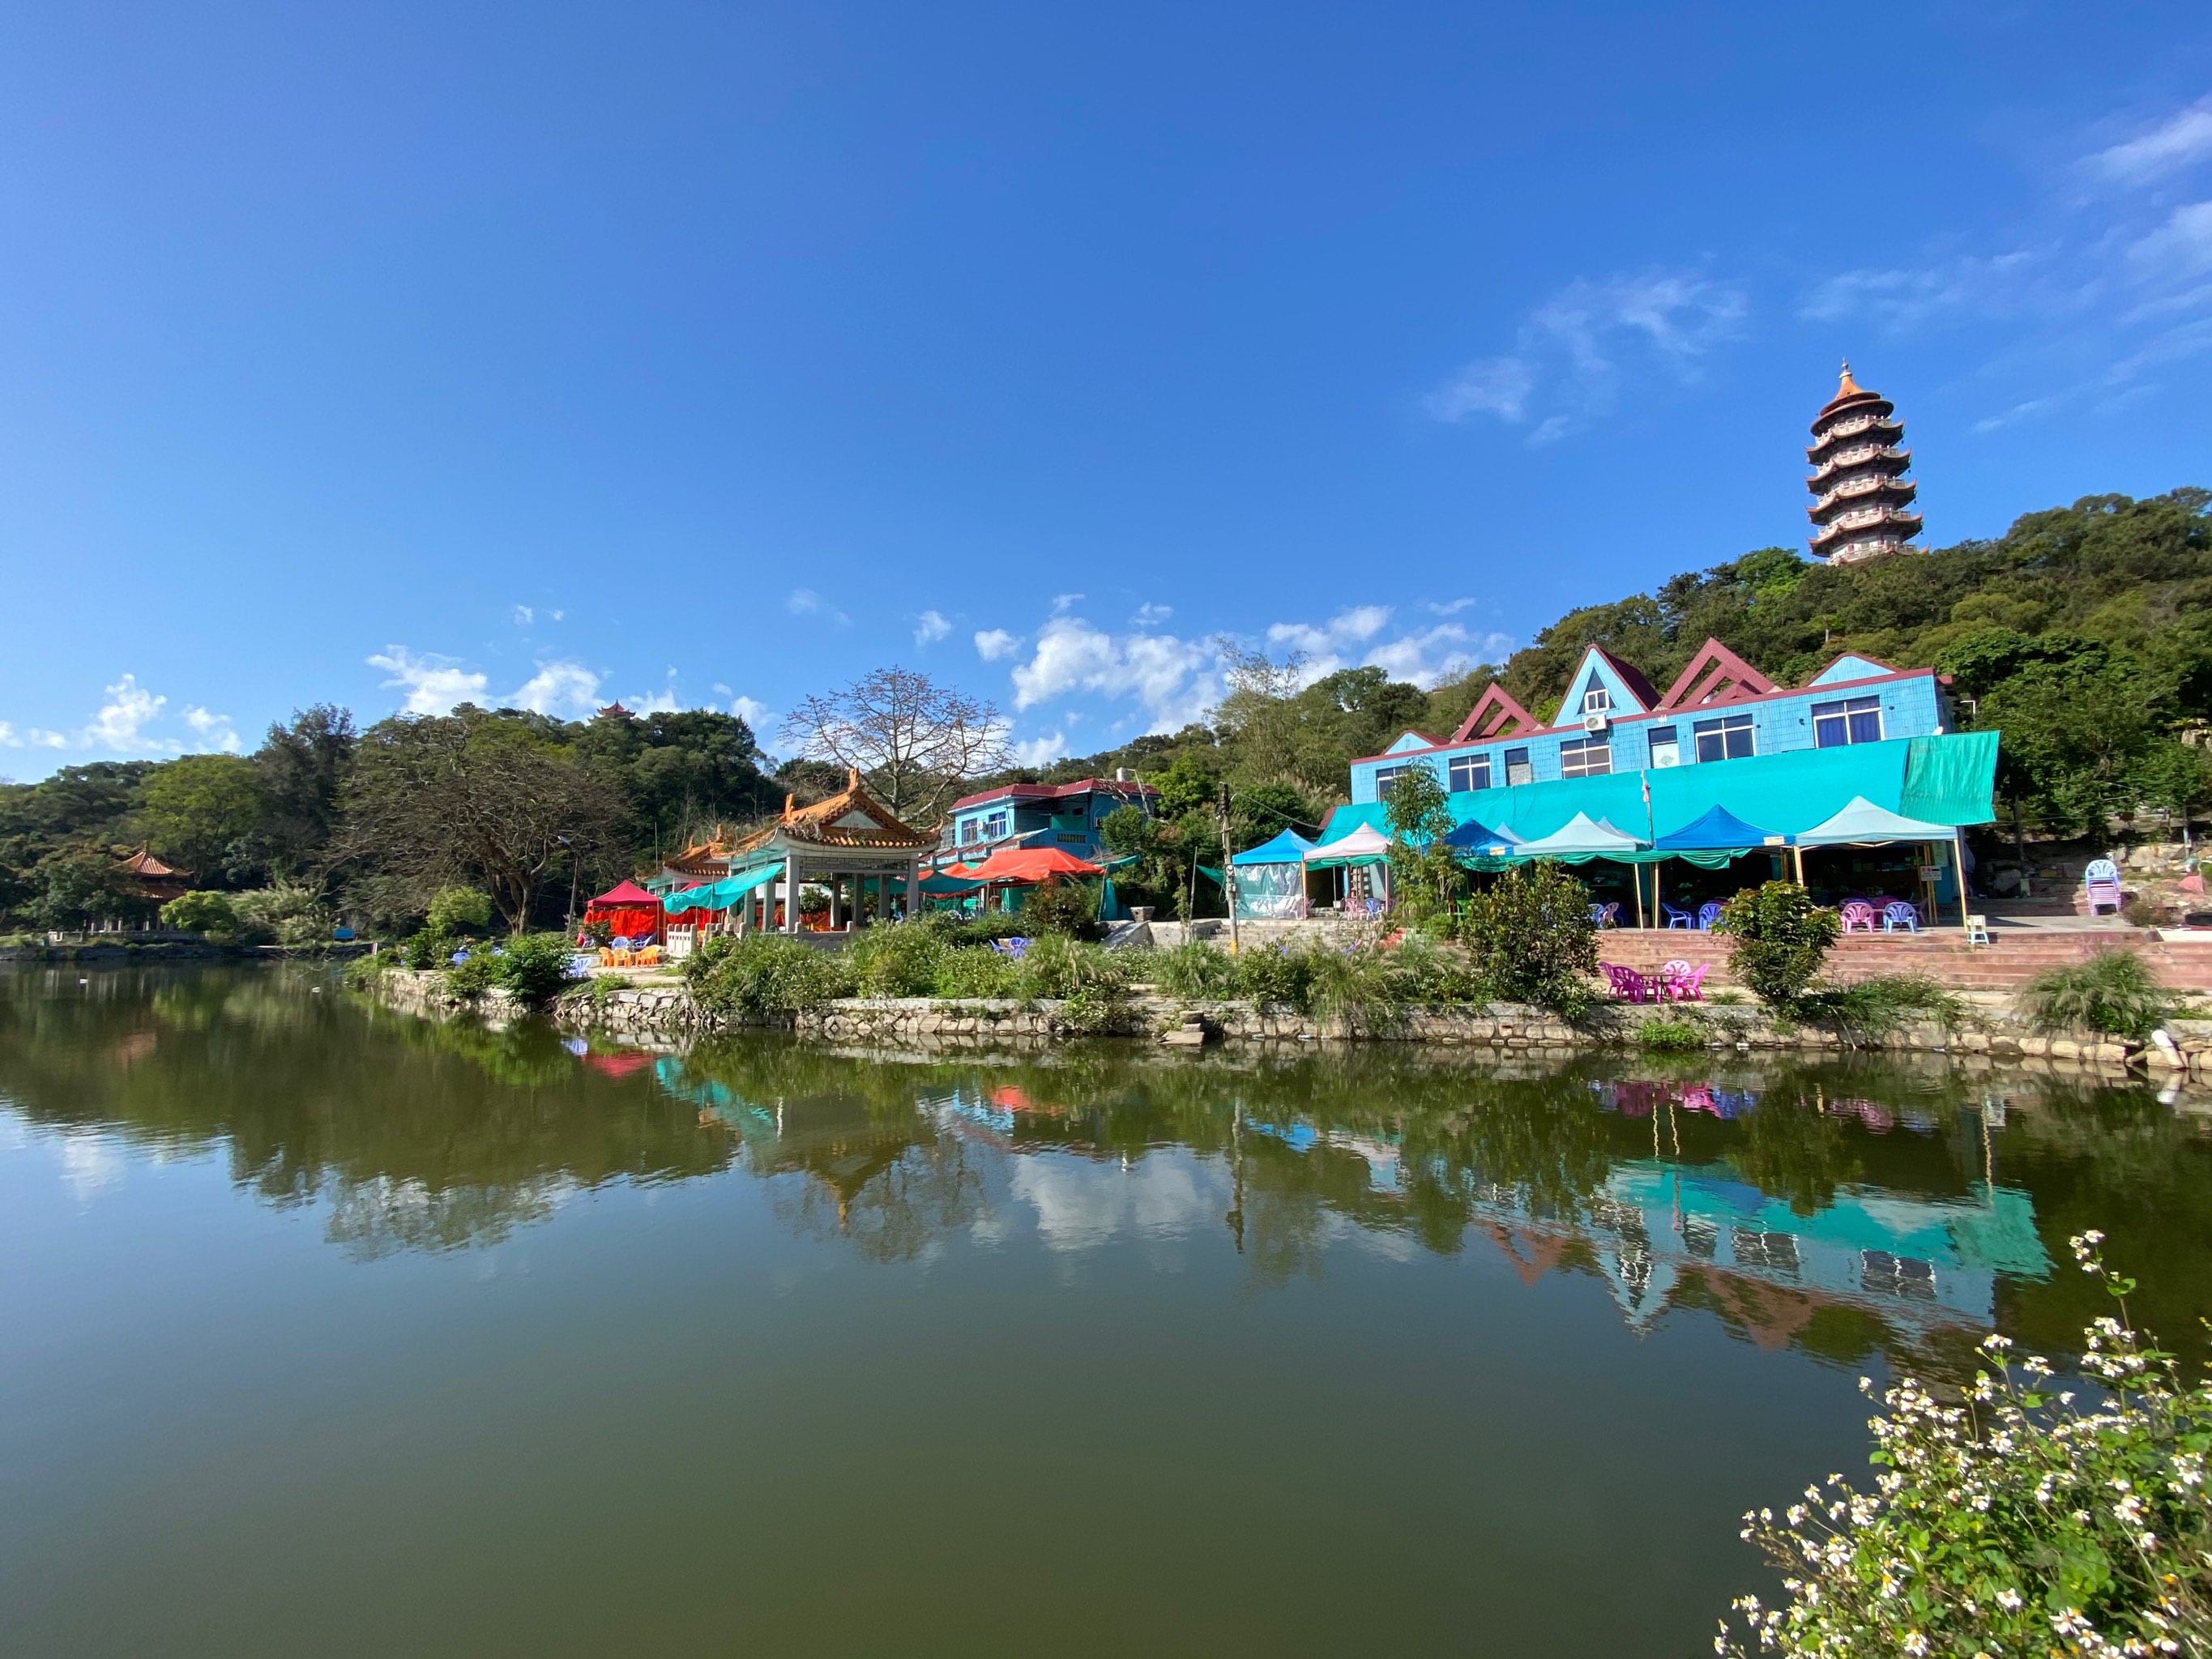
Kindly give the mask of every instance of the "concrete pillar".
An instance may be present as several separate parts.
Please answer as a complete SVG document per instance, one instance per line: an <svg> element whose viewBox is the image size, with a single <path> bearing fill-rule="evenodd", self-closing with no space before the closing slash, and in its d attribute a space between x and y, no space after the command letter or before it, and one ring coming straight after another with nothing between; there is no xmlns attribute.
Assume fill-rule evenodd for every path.
<svg viewBox="0 0 2212 1659"><path fill-rule="evenodd" d="M920 866L918 861L909 866L907 881L907 914L909 920L921 914L920 886Z"/></svg>
<svg viewBox="0 0 2212 1659"><path fill-rule="evenodd" d="M794 859L787 857L782 884L786 894L785 902L786 915L783 931L788 935L796 935L799 930L799 894Z"/></svg>

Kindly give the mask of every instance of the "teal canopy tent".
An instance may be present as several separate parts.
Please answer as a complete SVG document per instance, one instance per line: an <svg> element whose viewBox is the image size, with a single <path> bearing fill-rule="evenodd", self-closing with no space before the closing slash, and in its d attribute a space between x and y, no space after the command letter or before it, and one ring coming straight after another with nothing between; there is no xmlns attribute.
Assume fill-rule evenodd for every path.
<svg viewBox="0 0 2212 1659"><path fill-rule="evenodd" d="M1304 860L1316 844L1286 829L1267 842L1236 854L1231 861L1235 872L1235 915L1241 920L1291 920L1304 915Z"/></svg>
<svg viewBox="0 0 2212 1659"><path fill-rule="evenodd" d="M1789 836L1773 834L1736 817L1724 807L1716 805L1695 821L1656 839L1655 848L1670 852L1707 851L1743 852L1766 847L1788 845Z"/></svg>
<svg viewBox="0 0 2212 1659"><path fill-rule="evenodd" d="M1548 836L1521 842L1514 850L1517 859L1607 857L1620 858L1643 851L1643 844L1634 836L1622 832L1607 820L1592 820L1586 813L1577 812L1565 825Z"/></svg>
<svg viewBox="0 0 2212 1659"><path fill-rule="evenodd" d="M1908 842L1948 842L1954 838L1954 826L1906 817L1859 796L1824 822L1797 834L1797 844L1808 847Z"/></svg>
<svg viewBox="0 0 2212 1659"><path fill-rule="evenodd" d="M692 911L720 912L727 910L741 897L784 873L785 866L778 862L711 884L664 896L663 908L672 917Z"/></svg>
<svg viewBox="0 0 2212 1659"><path fill-rule="evenodd" d="M919 884L921 892L926 896L936 897L960 896L975 892L987 885L985 882L939 874L922 878Z"/></svg>

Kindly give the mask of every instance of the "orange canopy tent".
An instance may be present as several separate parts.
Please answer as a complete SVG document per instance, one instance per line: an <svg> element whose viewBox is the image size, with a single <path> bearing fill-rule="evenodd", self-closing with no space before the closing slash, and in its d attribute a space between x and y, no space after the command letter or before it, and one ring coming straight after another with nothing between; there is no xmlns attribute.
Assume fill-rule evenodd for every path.
<svg viewBox="0 0 2212 1659"><path fill-rule="evenodd" d="M583 920L586 926L605 922L614 934L635 940L660 939L664 912L659 899L626 878L617 886L588 902Z"/></svg>
<svg viewBox="0 0 2212 1659"><path fill-rule="evenodd" d="M1094 876L1104 874L1103 867L1055 848L1004 848L994 853L979 866L957 866L946 872L961 879L1015 884L1041 882L1063 876Z"/></svg>

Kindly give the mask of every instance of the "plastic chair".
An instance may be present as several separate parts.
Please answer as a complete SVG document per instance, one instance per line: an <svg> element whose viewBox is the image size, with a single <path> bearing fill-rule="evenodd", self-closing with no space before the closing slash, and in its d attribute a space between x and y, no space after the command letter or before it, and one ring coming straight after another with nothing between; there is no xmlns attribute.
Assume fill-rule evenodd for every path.
<svg viewBox="0 0 2212 1659"><path fill-rule="evenodd" d="M1661 906L1665 917L1665 927L1669 928L1693 929L1696 926L1696 917L1693 912L1667 905L1662 901Z"/></svg>
<svg viewBox="0 0 2212 1659"><path fill-rule="evenodd" d="M1993 943L1985 915L1971 915L1966 918L1966 942L1971 945L1990 945Z"/></svg>
<svg viewBox="0 0 2212 1659"><path fill-rule="evenodd" d="M1865 899L1853 899L1841 906L1840 916L1843 933L1848 934L1855 931L1863 931L1869 933L1876 932L1877 914L1874 906Z"/></svg>
<svg viewBox="0 0 2212 1659"><path fill-rule="evenodd" d="M1882 912L1882 932L1890 933L1901 927L1907 932L1917 934L1920 923L1918 913L1915 906L1907 902L1895 901L1885 906Z"/></svg>
<svg viewBox="0 0 2212 1659"><path fill-rule="evenodd" d="M1610 993L1617 1000L1641 1004L1646 1000L1650 987L1644 976L1636 970L1624 966L1601 963L1598 965L1607 980Z"/></svg>
<svg viewBox="0 0 2212 1659"><path fill-rule="evenodd" d="M2107 857L2091 861L2085 870L2085 882L2116 883L2120 879L2116 862Z"/></svg>
<svg viewBox="0 0 2212 1659"><path fill-rule="evenodd" d="M1677 1001L1702 1001L1702 985L1711 969L1711 963L1699 963L1691 968L1686 975L1669 975L1667 983L1667 990L1671 1000Z"/></svg>
<svg viewBox="0 0 2212 1659"><path fill-rule="evenodd" d="M2087 866L2084 877L2084 891L2087 913L2093 916L2098 914L2100 906L2107 907L2116 915L2122 909L2124 900L2117 865L2111 859L2098 859Z"/></svg>
<svg viewBox="0 0 2212 1659"><path fill-rule="evenodd" d="M1723 918L1724 906L1717 901L1710 901L1700 906L1697 918L1697 927L1699 931L1712 932L1718 927Z"/></svg>
<svg viewBox="0 0 2212 1659"><path fill-rule="evenodd" d="M1600 904L1595 902L1588 907L1589 918L1594 927L1601 929L1617 927L1620 905L1616 901Z"/></svg>

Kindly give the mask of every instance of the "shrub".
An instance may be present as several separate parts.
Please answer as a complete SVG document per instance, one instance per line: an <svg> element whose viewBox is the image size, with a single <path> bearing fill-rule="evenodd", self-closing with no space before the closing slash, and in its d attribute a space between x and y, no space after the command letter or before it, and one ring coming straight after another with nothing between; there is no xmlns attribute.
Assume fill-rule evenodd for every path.
<svg viewBox="0 0 2212 1659"><path fill-rule="evenodd" d="M878 925L861 930L846 951L859 994L872 997L926 997L934 994L941 963L949 949L942 930L921 921Z"/></svg>
<svg viewBox="0 0 2212 1659"><path fill-rule="evenodd" d="M449 936L427 927L412 936L399 947L399 955L405 967L417 971L441 968L447 964L456 947L456 941Z"/></svg>
<svg viewBox="0 0 2212 1659"><path fill-rule="evenodd" d="M1023 994L1023 971L1019 962L985 945L969 945L946 950L938 966L934 993L939 997L1012 1000Z"/></svg>
<svg viewBox="0 0 2212 1659"><path fill-rule="evenodd" d="M477 950L443 969L444 984L448 993L464 1000L472 1001L479 998L498 981L499 960L486 950Z"/></svg>
<svg viewBox="0 0 2212 1659"><path fill-rule="evenodd" d="M495 964L495 982L526 1003L535 1006L551 1000L570 982L571 947L561 934L540 933L519 937L507 941L500 954L491 958Z"/></svg>
<svg viewBox="0 0 2212 1659"><path fill-rule="evenodd" d="M852 994L854 985L851 965L843 957L781 934L753 934L741 939L714 938L684 962L682 972L697 1004L712 1012L757 1018L790 1015Z"/></svg>
<svg viewBox="0 0 2212 1659"><path fill-rule="evenodd" d="M334 918L313 889L280 882L271 887L240 892L230 901L239 919L239 935L243 939L273 939L281 944L297 945L319 942L328 938Z"/></svg>
<svg viewBox="0 0 2212 1659"><path fill-rule="evenodd" d="M1887 1414L1872 1421L1881 1474L1866 1494L1832 1474L1778 1520L1769 1510L1747 1515L1743 1534L1786 1575L1784 1604L1766 1610L1751 1595L1735 1602L1759 1650L1790 1655L2202 1654L2212 1650L2212 1500L2208 1500L2203 1463L2212 1440L2212 1384L2183 1389L2175 1362L2128 1328L2125 1298L2133 1282L2109 1275L2097 1251L2102 1235L2090 1231L2072 1241L2081 1267L2114 1296L2118 1317L2100 1317L2086 1330L2082 1364L2104 1390L2093 1409L2046 1389L2053 1368L2039 1356L2008 1358L2009 1340L1992 1334L1965 1405L1947 1404L1908 1376L1882 1395ZM1718 1650L1742 1654L1723 1624Z"/></svg>
<svg viewBox="0 0 2212 1659"><path fill-rule="evenodd" d="M1285 1007L1301 1013L1311 1012L1315 951L1291 950L1279 945L1241 953L1233 959L1236 993L1259 1006Z"/></svg>
<svg viewBox="0 0 2212 1659"><path fill-rule="evenodd" d="M482 891L463 886L449 886L438 892L430 902L426 918L426 927L432 931L448 937L487 927L491 916L491 900Z"/></svg>
<svg viewBox="0 0 2212 1659"><path fill-rule="evenodd" d="M1389 958L1393 973L1394 994L1406 1002L1430 1006L1486 1001L1491 1000L1488 987L1481 981L1466 954L1423 935L1409 934Z"/></svg>
<svg viewBox="0 0 2212 1659"><path fill-rule="evenodd" d="M1340 1025L1346 1031L1389 1030L1402 1023L1407 1002L1406 986L1394 954L1372 945L1363 945L1346 949L1320 949L1302 952L1306 975L1306 1004L1312 1014Z"/></svg>
<svg viewBox="0 0 2212 1659"><path fill-rule="evenodd" d="M1930 975L1918 974L1876 976L1802 997L1799 1004L1802 1012L1844 1030L1874 1035L1893 1030L1913 1019L1929 1020L1949 1029L1955 1028L1967 1012L1964 1000Z"/></svg>
<svg viewBox="0 0 2212 1659"><path fill-rule="evenodd" d="M208 890L189 891L161 906L159 915L163 924L173 929L219 938L234 937L239 931L239 916L228 897L222 893Z"/></svg>
<svg viewBox="0 0 2212 1659"><path fill-rule="evenodd" d="M1740 892L1724 907L1723 926L1728 936L1733 972L1770 1010L1796 1012L1840 932L1837 912L1817 905L1805 889L1793 883L1771 881Z"/></svg>
<svg viewBox="0 0 2212 1659"><path fill-rule="evenodd" d="M348 988L358 991L368 991L374 988L383 975L398 964L397 954L380 952L373 955L356 957L348 963L342 973L342 981Z"/></svg>
<svg viewBox="0 0 2212 1659"><path fill-rule="evenodd" d="M1495 998L1534 1004L1576 1018L1587 1011L1595 993L1588 976L1595 972L1597 954L1588 890L1555 861L1541 860L1509 869L1491 888L1469 898L1462 935L1477 978Z"/></svg>
<svg viewBox="0 0 2212 1659"><path fill-rule="evenodd" d="M1237 994L1238 974L1237 959L1199 940L1187 940L1179 945L1153 953L1144 964L1160 989L1170 996L1191 1000L1221 1000Z"/></svg>
<svg viewBox="0 0 2212 1659"><path fill-rule="evenodd" d="M1684 1052L1705 1048L1708 1038L1700 1029L1680 1018L1652 1018L1643 1021L1638 1028L1638 1042L1643 1048L1656 1052Z"/></svg>
<svg viewBox="0 0 2212 1659"><path fill-rule="evenodd" d="M1029 893L1017 917L1026 924L1031 933L1054 933L1081 940L1103 939L1105 931L1097 920L1097 896L1093 890L1078 881L1059 881L1035 888Z"/></svg>
<svg viewBox="0 0 2212 1659"><path fill-rule="evenodd" d="M2177 1000L2136 952L2122 949L2104 950L2083 961L2052 968L2033 977L2023 989L2019 999L2021 1010L2040 1031L2087 1030L2143 1041L2172 1012Z"/></svg>

